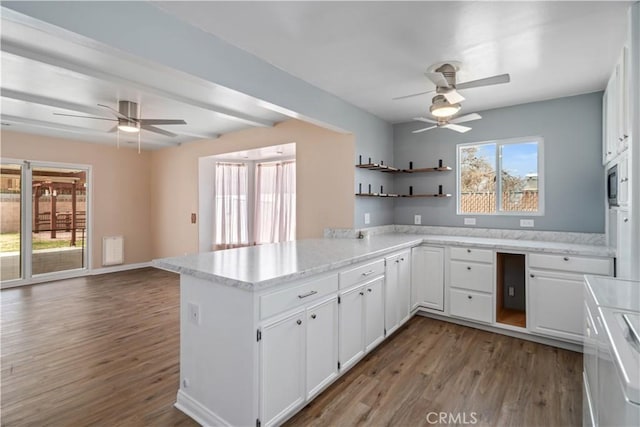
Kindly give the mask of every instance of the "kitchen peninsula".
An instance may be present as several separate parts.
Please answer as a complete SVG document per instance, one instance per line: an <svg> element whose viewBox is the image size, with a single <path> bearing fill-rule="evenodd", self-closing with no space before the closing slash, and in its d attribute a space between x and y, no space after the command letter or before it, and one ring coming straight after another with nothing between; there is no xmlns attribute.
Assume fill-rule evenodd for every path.
<svg viewBox="0 0 640 427"><path fill-rule="evenodd" d="M582 338L582 274L613 275L612 251L604 246L574 243L392 232L363 238L313 239L197 254L153 261L156 267L180 273L181 322L180 383L176 406L200 423L206 425L246 425L267 426L281 423L299 410L416 313L576 350ZM514 310L501 307L509 292L522 293L523 307L515 312L518 323L510 322ZM503 292L499 285L503 276L519 277L522 288ZM511 263L512 256L521 257L522 263Z"/></svg>

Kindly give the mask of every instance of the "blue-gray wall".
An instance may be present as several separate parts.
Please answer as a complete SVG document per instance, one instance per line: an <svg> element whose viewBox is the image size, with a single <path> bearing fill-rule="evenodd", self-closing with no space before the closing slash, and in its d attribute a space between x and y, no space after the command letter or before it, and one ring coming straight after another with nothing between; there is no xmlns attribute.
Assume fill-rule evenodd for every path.
<svg viewBox="0 0 640 427"><path fill-rule="evenodd" d="M455 195L451 198L439 199L401 199L396 201L394 223L399 224L413 224L415 214L422 215L422 225L453 226L463 226L463 217L476 217L476 227L518 229L520 218L532 218L535 222L535 229L541 230L601 233L605 231L604 170L601 161L602 122L602 92L587 94L479 112L483 118L469 123L473 130L463 134L444 129L436 129L418 134L410 132L424 126L416 121L394 125L394 152L395 164L406 169L409 161L414 161L414 167L435 166L440 158L455 170L449 172L398 176L395 183L397 190L404 192L413 184L415 193L436 192L439 184L444 185L444 191ZM516 216L456 215L456 144L528 136L540 136L544 138L545 211L543 216Z"/></svg>
<svg viewBox="0 0 640 427"><path fill-rule="evenodd" d="M393 159L393 132L391 124L341 99L279 69L255 56L164 12L149 2L135 1L71 1L18 2L4 1L2 5L27 16L59 27L120 50L125 53L194 75L214 83L230 88L295 112L303 119L332 126L355 135L356 161L358 153L391 163ZM376 199L370 200L356 199L355 204L354 226L362 227L364 212L371 212L371 225L383 225L393 223L393 204L386 200ZM345 182L344 186L353 186L354 194L363 171L357 171L355 182ZM388 177L374 176L371 181L378 185L387 183Z"/></svg>

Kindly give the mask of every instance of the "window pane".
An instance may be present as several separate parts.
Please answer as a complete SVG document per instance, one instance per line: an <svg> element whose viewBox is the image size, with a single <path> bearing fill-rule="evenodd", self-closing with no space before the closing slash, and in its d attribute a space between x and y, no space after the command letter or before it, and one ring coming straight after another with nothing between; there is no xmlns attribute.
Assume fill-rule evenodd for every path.
<svg viewBox="0 0 640 427"><path fill-rule="evenodd" d="M490 144L467 145L460 147L459 165L460 175L460 191L459 200L461 213L494 213L496 210L496 173L495 156L496 144L492 143Z"/></svg>
<svg viewBox="0 0 640 427"><path fill-rule="evenodd" d="M502 191L501 210L507 212L537 212L539 195L538 190L538 142L528 142L524 143L506 144L501 146L501 181Z"/></svg>
<svg viewBox="0 0 640 427"><path fill-rule="evenodd" d="M7 280L18 279L22 277L21 270L21 166L16 164L2 164L0 188L0 280L5 281Z"/></svg>

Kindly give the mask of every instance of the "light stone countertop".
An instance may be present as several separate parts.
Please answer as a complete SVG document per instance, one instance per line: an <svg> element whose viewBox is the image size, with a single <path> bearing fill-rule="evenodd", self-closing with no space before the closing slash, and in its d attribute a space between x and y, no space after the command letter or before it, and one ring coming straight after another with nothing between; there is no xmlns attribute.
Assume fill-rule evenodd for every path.
<svg viewBox="0 0 640 427"><path fill-rule="evenodd" d="M493 249L610 257L614 256L612 250L606 246L602 246L536 241L456 236L446 236L398 233L390 233L370 236L364 239L311 239L210 252L170 258L157 259L153 261L153 266L225 285L241 288L250 291L256 291L275 286L284 282L307 277L383 256L424 243L428 244L454 246L466 245Z"/></svg>

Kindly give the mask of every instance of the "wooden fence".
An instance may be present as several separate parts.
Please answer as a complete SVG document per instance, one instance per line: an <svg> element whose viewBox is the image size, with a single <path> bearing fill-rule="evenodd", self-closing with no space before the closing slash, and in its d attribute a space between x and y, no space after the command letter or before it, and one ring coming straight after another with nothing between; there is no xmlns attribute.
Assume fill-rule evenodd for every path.
<svg viewBox="0 0 640 427"><path fill-rule="evenodd" d="M502 210L509 212L537 212L538 208L538 190L526 190L528 191L510 192L504 192L502 200ZM461 193L460 210L463 213L492 213L496 211L496 192L476 192L474 193Z"/></svg>

